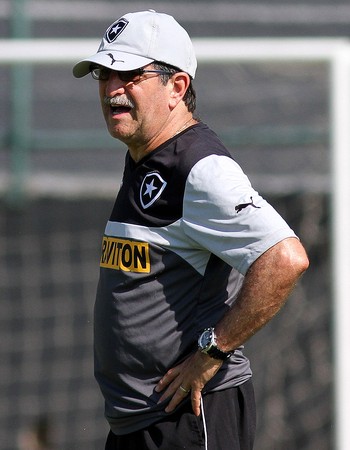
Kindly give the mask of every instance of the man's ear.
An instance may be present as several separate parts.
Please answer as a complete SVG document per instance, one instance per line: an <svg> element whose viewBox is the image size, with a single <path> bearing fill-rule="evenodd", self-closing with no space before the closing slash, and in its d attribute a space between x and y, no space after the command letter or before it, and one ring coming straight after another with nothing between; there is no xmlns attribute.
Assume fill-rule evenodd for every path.
<svg viewBox="0 0 350 450"><path fill-rule="evenodd" d="M182 100L190 84L190 78L188 74L184 72L176 72L169 81L170 95L169 101L169 105L172 109L176 107L178 103Z"/></svg>

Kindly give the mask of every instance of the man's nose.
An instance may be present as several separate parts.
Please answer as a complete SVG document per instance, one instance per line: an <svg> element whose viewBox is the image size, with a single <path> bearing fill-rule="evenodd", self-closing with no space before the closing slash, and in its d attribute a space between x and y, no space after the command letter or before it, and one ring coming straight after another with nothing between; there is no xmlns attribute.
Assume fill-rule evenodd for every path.
<svg viewBox="0 0 350 450"><path fill-rule="evenodd" d="M111 72L107 81L106 82L106 94L111 97L117 93L124 92L125 87L127 83L127 82L123 81L119 78L118 73L115 71L111 71Z"/></svg>

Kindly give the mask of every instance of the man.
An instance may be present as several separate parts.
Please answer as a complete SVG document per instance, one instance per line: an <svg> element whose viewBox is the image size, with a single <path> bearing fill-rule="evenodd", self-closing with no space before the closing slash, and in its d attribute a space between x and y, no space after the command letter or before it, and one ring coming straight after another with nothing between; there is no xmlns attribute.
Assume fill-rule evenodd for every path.
<svg viewBox="0 0 350 450"><path fill-rule="evenodd" d="M255 428L255 407L249 362L242 352L242 345L279 311L308 263L305 251L293 232L279 215L251 186L247 178L214 133L194 116L195 94L192 83L197 65L191 41L185 30L170 16L152 11L125 14L108 28L96 54L76 64L73 71L77 78L89 73L99 81L99 93L104 117L110 134L128 146L122 184L104 234L100 264L101 269L94 314L95 326L95 375L105 399L105 413L111 429L105 448L110 449L177 449L244 450L253 448Z"/></svg>

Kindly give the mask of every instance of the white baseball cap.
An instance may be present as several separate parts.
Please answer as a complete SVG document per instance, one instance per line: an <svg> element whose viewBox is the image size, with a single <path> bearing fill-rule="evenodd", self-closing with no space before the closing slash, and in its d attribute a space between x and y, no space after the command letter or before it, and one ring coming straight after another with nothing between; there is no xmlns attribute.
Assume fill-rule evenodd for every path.
<svg viewBox="0 0 350 450"><path fill-rule="evenodd" d="M112 24L106 31L96 54L77 63L73 69L74 76L78 78L82 77L89 73L91 64L95 63L114 70L123 71L134 70L156 61L165 63L174 66L187 73L194 79L197 65L195 53L190 37L184 28L170 15L150 10L126 14Z"/></svg>

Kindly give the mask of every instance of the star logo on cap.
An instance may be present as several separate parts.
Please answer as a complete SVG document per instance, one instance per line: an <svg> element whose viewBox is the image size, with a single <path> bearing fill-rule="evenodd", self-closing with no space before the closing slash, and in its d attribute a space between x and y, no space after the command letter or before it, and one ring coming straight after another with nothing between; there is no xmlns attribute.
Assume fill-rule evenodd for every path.
<svg viewBox="0 0 350 450"><path fill-rule="evenodd" d="M125 19L123 18L113 23L109 28L106 33L106 40L110 43L114 42L118 36L122 33L128 24L129 22Z"/></svg>
<svg viewBox="0 0 350 450"><path fill-rule="evenodd" d="M160 196L166 187L167 183L157 172L149 172L144 178L141 185L140 192L140 202L143 208L146 209L150 207Z"/></svg>

